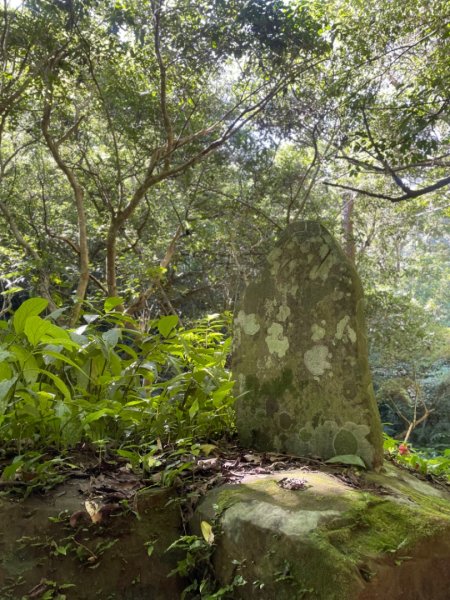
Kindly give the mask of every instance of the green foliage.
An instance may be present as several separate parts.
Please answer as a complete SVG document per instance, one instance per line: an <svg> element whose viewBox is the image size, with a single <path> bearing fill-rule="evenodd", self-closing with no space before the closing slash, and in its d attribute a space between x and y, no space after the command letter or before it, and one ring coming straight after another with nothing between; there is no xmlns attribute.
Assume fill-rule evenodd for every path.
<svg viewBox="0 0 450 600"><path fill-rule="evenodd" d="M366 466L362 459L356 455L351 454L347 455L341 455L335 456L324 462L331 464L337 464L357 466L361 467L366 469Z"/></svg>
<svg viewBox="0 0 450 600"><path fill-rule="evenodd" d="M444 476L450 482L450 449L445 449L441 455L432 449L425 449L415 450L412 446L403 444L403 443L390 437L385 434L384 448L390 457L400 464L420 473L424 475Z"/></svg>
<svg viewBox="0 0 450 600"><path fill-rule="evenodd" d="M407 361L411 363L427 356L439 335L438 331L429 313L417 302L406 295L400 295L391 290L384 289L367 294L367 314L369 325L369 337L371 345L371 354L376 364L388 366L395 362Z"/></svg>
<svg viewBox="0 0 450 600"><path fill-rule="evenodd" d="M241 575L237 574L229 585L217 589L217 582L215 578L213 565L211 560L214 548L213 543L214 537L211 526L206 522L202 522L202 537L191 535L182 536L168 547L167 551L178 550L183 552L183 558L179 560L176 568L172 571L171 575L179 574L183 577L188 577L191 582L183 591L182 598L190 598L194 600L214 600L220 598L233 598L236 587L244 586L246 582Z"/></svg>
<svg viewBox="0 0 450 600"><path fill-rule="evenodd" d="M125 315L113 311L114 299L105 301L106 312L91 312L84 315L86 323L76 329L68 330L53 323L51 314L43 319L40 315L48 304L43 299L33 298L24 303L9 322L2 322L0 332L0 435L4 445L15 449L16 459L6 471L6 477L13 477L15 472L24 465L25 456L44 448L69 449L82 442L97 444L99 448L148 443L158 438L164 442L185 437L202 438L218 435L233 428L232 395L233 382L224 367L231 340L227 337L228 317L211 316L186 329L178 326L178 317L168 316L151 322L148 334L139 333L136 321Z"/></svg>

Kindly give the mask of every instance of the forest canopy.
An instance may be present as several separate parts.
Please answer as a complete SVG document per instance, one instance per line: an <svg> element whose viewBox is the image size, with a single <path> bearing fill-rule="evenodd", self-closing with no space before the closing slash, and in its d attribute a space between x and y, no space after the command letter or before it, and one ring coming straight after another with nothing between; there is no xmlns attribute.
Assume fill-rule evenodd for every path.
<svg viewBox="0 0 450 600"><path fill-rule="evenodd" d="M443 319L446 270L441 268L449 216L447 171L449 151L448 101L449 16L447 2L409 0L405 3L332 1L175 1L46 1L5 2L1 12L2 77L0 95L0 194L2 283L5 300L18 288L47 297L52 307L75 301L71 322L77 322L81 300L121 296L130 315L146 309L151 316L175 311L190 316L230 308L241 283L249 278L271 239L290 221L318 217L343 238L348 253L354 258L369 286L375 288L382 283L413 297ZM418 270L423 284L417 287Z"/></svg>

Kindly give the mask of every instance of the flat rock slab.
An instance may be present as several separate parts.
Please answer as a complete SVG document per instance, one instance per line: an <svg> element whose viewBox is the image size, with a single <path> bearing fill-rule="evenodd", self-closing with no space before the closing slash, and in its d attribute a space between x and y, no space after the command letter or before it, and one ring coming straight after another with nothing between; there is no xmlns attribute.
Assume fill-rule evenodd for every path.
<svg viewBox="0 0 450 600"><path fill-rule="evenodd" d="M0 600L15 600L19 598L59 598L61 593L69 600L171 600L180 597L185 584L175 577L168 577L169 572L176 567L179 555L165 552L168 546L180 536L181 528L180 513L175 503L166 506L171 497L167 490L142 491L137 494L134 509L138 512L140 520L131 512L109 516L100 524L89 523L89 519L78 519L75 528L69 525L69 516L85 508L78 481L71 480L42 496L33 496L21 501L0 500ZM148 546L153 548L149 557Z"/></svg>
<svg viewBox="0 0 450 600"><path fill-rule="evenodd" d="M247 583L234 589L233 598L251 598L265 600L448 600L450 585L450 495L389 464L384 473L366 475L368 485L383 490L381 495L355 489L329 473L298 470L267 476L252 476L239 485L227 485L210 492L198 509L193 522L194 530L199 530L200 521L218 522L218 536L214 562L217 577L222 585L228 585L240 574Z"/></svg>
<svg viewBox="0 0 450 600"><path fill-rule="evenodd" d="M325 459L341 455L358 455L369 468L382 464L382 446L381 423L372 387L368 358L362 287L356 271L337 243L324 227L314 222L302 222L289 226L268 256L266 264L260 275L246 289L235 319L232 370L237 383L237 426L242 446L303 456L318 456Z"/></svg>

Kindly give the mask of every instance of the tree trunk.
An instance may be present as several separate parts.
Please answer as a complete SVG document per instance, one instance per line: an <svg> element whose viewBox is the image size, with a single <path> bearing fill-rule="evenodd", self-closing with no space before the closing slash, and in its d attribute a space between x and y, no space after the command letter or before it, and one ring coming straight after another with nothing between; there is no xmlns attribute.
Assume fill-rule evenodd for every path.
<svg viewBox="0 0 450 600"><path fill-rule="evenodd" d="M108 295L110 297L117 296L116 260L117 256L117 235L123 222L112 217L108 231L106 247L106 275Z"/></svg>
<svg viewBox="0 0 450 600"><path fill-rule="evenodd" d="M342 223L344 239L344 251L347 257L355 264L356 250L354 232L353 223L354 201L354 195L349 193L344 199L342 213Z"/></svg>
<svg viewBox="0 0 450 600"><path fill-rule="evenodd" d="M75 173L67 164L62 157L59 150L59 145L53 138L49 131L51 112L51 105L47 103L45 106L42 122L42 129L45 140L50 151L57 165L66 177L73 191L77 214L78 225L79 245L80 252L79 257L79 262L80 274L76 292L76 302L71 317L70 321L71 327L75 325L79 317L82 303L85 298L89 281L89 251L88 246L87 223L84 204L84 190L79 182Z"/></svg>

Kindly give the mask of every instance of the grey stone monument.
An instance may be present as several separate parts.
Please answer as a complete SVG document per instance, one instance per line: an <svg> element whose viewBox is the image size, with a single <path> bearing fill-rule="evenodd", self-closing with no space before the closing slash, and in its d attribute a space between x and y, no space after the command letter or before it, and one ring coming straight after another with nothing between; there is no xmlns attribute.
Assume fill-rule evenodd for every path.
<svg viewBox="0 0 450 600"><path fill-rule="evenodd" d="M343 455L358 455L370 469L382 464L382 429L369 371L362 285L354 267L329 232L320 223L305 221L289 226L269 255L260 276L247 287L235 317L232 368L237 387L237 427L242 444L261 450L284 452L299 456L317 456L326 459Z"/></svg>

